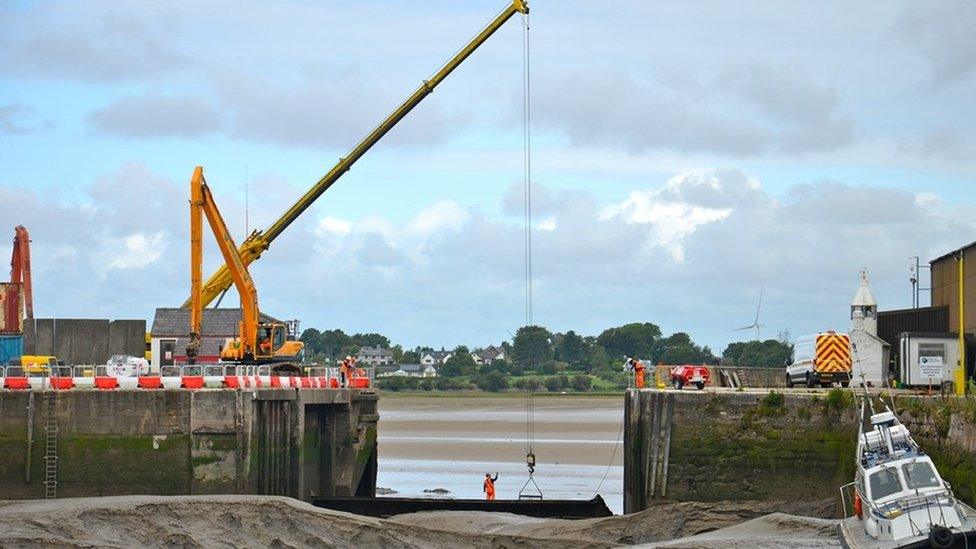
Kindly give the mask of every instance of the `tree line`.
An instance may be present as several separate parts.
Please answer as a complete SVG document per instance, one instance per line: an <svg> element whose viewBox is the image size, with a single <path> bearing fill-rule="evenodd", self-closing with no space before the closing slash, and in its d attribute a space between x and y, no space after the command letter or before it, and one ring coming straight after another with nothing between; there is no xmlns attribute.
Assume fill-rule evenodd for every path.
<svg viewBox="0 0 976 549"><path fill-rule="evenodd" d="M579 373L602 376L607 379L618 379L623 375L622 365L626 357L636 357L648 364L720 364L742 367L783 367L793 353L788 333L780 334L780 338L761 341L734 342L728 345L719 358L709 347L696 344L688 333L678 332L664 336L659 326L645 321L609 328L594 336L583 336L571 330L564 333L553 332L542 326L525 326L518 329L512 341L500 344L506 359L483 365L477 364L470 353L483 350L462 345L451 350L452 356L438 370L438 376L452 378L482 376L497 372L499 376L558 375L565 373ZM423 353L435 351L430 347L418 347L406 351L399 345L391 345L389 338L377 333L359 333L348 335L339 328L321 331L308 327L299 338L305 343L307 360L318 362L332 362L347 355L356 355L362 347L379 347L391 349L395 362L403 364L419 363Z"/></svg>

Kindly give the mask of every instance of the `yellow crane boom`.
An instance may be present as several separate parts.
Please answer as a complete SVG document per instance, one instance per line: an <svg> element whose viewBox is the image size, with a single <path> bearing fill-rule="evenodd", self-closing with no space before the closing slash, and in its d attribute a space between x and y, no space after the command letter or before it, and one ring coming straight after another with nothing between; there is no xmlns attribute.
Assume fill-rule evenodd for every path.
<svg viewBox="0 0 976 549"><path fill-rule="evenodd" d="M210 189L205 180L202 166L196 166L190 184L191 294L190 319L190 340L186 348L188 360L194 364L199 353L202 336L203 309L201 300L202 290L201 286L203 253L203 216L207 219L226 264L230 266L231 277L241 297L242 318L239 324L239 337L227 341L220 354L221 359L239 362L274 362L298 357L304 347L301 342L287 341L287 327L282 323L261 321L256 286L238 252L238 248L217 206Z"/></svg>
<svg viewBox="0 0 976 549"><path fill-rule="evenodd" d="M191 228L191 271L190 342L187 349L187 355L191 360L195 359L200 347L202 318L201 287L203 253L202 248L202 217L205 216L213 232L226 265L232 266L229 270L232 279L241 295L242 319L240 326L240 347L253 357L255 353L259 315L257 291L245 265L238 253L238 249L217 207L212 194L203 176L203 167L197 166L194 170L191 180L190 222Z"/></svg>
<svg viewBox="0 0 976 549"><path fill-rule="evenodd" d="M276 238L307 209L361 157L426 97L452 72L516 13L528 14L528 0L511 0L508 6L504 9L469 42L428 79L424 81L410 96L342 158L311 188L290 208L266 230L252 232L241 245L238 251L239 257L245 266L258 259ZM230 287L233 282L231 271L225 262L203 285L199 299L200 306L205 307ZM184 302L183 308L190 307L192 303L192 297Z"/></svg>

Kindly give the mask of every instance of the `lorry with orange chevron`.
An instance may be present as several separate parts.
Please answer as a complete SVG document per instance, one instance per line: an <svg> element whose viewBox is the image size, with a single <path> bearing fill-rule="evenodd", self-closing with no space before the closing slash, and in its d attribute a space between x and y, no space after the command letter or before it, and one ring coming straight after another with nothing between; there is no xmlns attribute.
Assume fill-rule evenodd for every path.
<svg viewBox="0 0 976 549"><path fill-rule="evenodd" d="M838 382L842 387L848 387L851 380L853 366L851 341L848 334L831 331L825 331L813 335L799 337L795 344L791 363L786 370L786 387L793 387L798 384L803 384L811 389L816 386L829 387Z"/></svg>

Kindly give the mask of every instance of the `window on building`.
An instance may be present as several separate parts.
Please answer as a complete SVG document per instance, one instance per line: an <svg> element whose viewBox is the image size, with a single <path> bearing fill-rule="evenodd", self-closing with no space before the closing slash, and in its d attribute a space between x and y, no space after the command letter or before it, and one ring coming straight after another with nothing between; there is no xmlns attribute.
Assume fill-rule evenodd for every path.
<svg viewBox="0 0 976 549"><path fill-rule="evenodd" d="M918 347L920 358L925 357L934 357L941 358L944 364L946 356L946 345L943 343L920 343Z"/></svg>

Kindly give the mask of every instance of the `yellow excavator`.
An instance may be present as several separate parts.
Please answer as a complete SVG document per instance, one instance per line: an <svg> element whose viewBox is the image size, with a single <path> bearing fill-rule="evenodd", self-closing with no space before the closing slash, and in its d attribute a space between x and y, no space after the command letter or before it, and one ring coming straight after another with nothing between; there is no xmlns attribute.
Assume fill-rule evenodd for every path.
<svg viewBox="0 0 976 549"><path fill-rule="evenodd" d="M190 341L186 349L189 362L193 364L199 352L201 341L203 302L201 298L203 249L202 240L202 218L205 216L213 232L232 279L240 296L242 312L238 337L227 341L221 351L221 359L229 362L246 363L284 362L299 358L303 349L303 343L288 338L288 327L281 323L261 321L256 287L232 237L217 207L210 189L204 178L202 166L196 166L190 184L191 284L190 313Z"/></svg>
<svg viewBox="0 0 976 549"><path fill-rule="evenodd" d="M527 15L529 11L527 0L511 0L505 8L472 39L427 80L423 81L415 91L385 119L365 137L344 157L340 158L334 166L286 212L266 230L252 232L238 248L234 247L235 253L231 259L225 253L225 264L209 277L196 297L192 296L183 303L184 308L206 307L223 294L238 280L235 272L246 271L246 267L259 258L275 239L345 173L374 145L425 98L452 72L515 14ZM232 259L237 263L232 267Z"/></svg>

